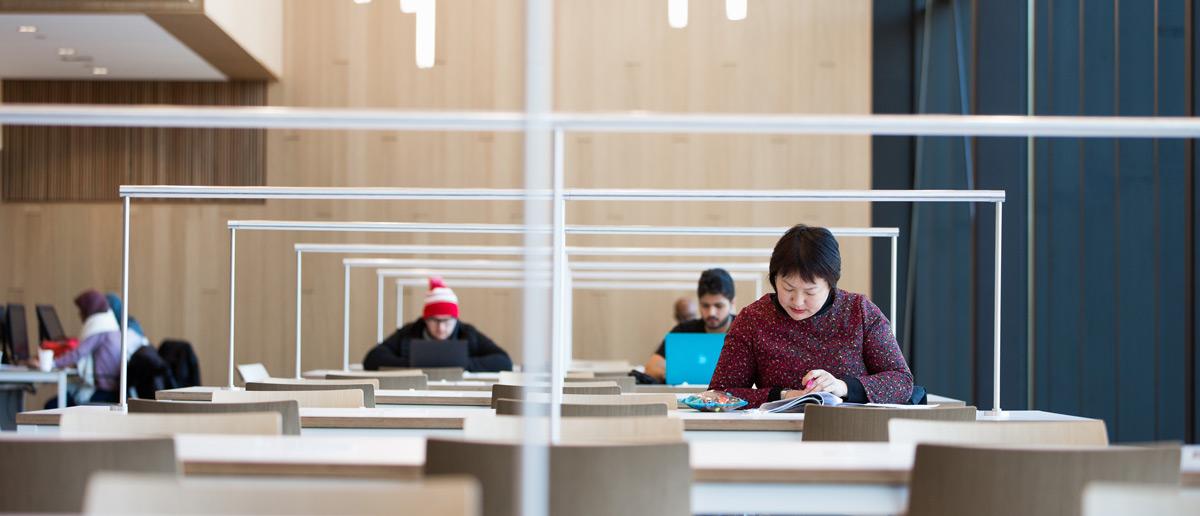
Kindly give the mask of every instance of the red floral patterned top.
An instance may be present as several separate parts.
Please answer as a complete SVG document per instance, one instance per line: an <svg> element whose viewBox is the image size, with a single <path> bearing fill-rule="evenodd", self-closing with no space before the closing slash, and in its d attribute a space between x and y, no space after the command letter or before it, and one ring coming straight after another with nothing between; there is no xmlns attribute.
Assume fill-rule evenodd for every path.
<svg viewBox="0 0 1200 516"><path fill-rule="evenodd" d="M726 391L749 402L748 409L769 401L773 389L800 389L803 375L813 369L823 369L851 385L860 382L868 401L879 403L907 403L912 395L913 377L893 334L889 323L878 307L863 295L835 289L831 291L832 301L811 317L798 321L792 319L776 302L774 294L765 295L742 310L731 325L710 384L710 389Z"/></svg>

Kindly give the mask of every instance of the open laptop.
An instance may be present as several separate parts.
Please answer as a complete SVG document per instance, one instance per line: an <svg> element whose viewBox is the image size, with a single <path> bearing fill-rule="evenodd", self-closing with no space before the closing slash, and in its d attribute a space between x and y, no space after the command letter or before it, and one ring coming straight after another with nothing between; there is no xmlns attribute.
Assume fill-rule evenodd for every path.
<svg viewBox="0 0 1200 516"><path fill-rule="evenodd" d="M237 364L237 370L244 382L259 382L270 378L269 372L262 363L253 363L249 364Z"/></svg>
<svg viewBox="0 0 1200 516"><path fill-rule="evenodd" d="M677 385L685 383L693 385L705 385L709 383L716 366L725 338L725 333L667 333L665 340L666 362L666 384Z"/></svg>
<svg viewBox="0 0 1200 516"><path fill-rule="evenodd" d="M68 339L63 329L55 308L51 305L37 304L35 308L39 326L39 341L63 341Z"/></svg>
<svg viewBox="0 0 1200 516"><path fill-rule="evenodd" d="M423 367L461 367L466 368L469 364L469 357L466 340L413 340L410 344L410 367L418 368Z"/></svg>

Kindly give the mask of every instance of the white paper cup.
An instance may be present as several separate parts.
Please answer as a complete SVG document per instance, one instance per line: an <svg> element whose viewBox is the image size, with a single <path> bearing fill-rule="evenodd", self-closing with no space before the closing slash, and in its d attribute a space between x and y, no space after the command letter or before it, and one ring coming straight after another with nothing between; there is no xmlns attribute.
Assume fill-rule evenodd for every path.
<svg viewBox="0 0 1200 516"><path fill-rule="evenodd" d="M41 371L49 372L53 370L54 366L54 354L53 350L43 350L39 350L39 367Z"/></svg>

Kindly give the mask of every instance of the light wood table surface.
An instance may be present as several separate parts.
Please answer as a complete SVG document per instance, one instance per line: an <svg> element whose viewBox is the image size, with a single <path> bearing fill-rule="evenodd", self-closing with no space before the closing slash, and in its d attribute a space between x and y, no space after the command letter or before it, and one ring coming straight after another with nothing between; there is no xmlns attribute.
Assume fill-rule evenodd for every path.
<svg viewBox="0 0 1200 516"><path fill-rule="evenodd" d="M726 441L715 445L692 443L689 450L693 478L692 497L693 510L704 513L793 511L800 506L816 512L847 513L895 513L904 511L914 446L883 443L846 443L764 442L760 440ZM307 476L392 479L414 479L422 475L425 437L329 436L242 436L178 435L176 452L186 475L230 475ZM1181 459L1181 477L1184 488L1200 490L1200 445L1184 446ZM32 419L50 421L52 412L67 410L109 410L105 407L76 407L22 414L27 425ZM0 439L23 436L0 433Z"/></svg>
<svg viewBox="0 0 1200 516"><path fill-rule="evenodd" d="M396 390L380 389L375 391L375 397L376 405L446 405L469 406L490 406L490 384L487 391L459 390ZM171 401L211 401L213 392L228 389L224 387L216 387L202 386L165 390L161 390L156 393L156 399Z"/></svg>
<svg viewBox="0 0 1200 516"><path fill-rule="evenodd" d="M418 406L383 406L372 408L300 408L301 428L415 429L462 429L464 418L470 415L491 412L490 408L479 406L422 407ZM703 413L692 410L671 411L670 416L683 419L685 431L799 432L803 430L804 414L777 414L749 412ZM66 410L91 410L97 407L83 407L23 412L17 415L17 425L57 425L60 414ZM1085 420L1079 417L1039 411L1008 411L1002 420L1048 421ZM999 419L979 411L978 420L994 420Z"/></svg>
<svg viewBox="0 0 1200 516"><path fill-rule="evenodd" d="M425 437L254 436L181 434L176 436L177 454L187 474L256 475L312 475L365 478L418 478L424 463ZM888 443L786 442L740 441L713 446L691 445L689 453L695 482L817 484L835 483L903 485L907 483L913 460L914 446ZM1181 462L1182 485L1200 488L1200 444L1183 447Z"/></svg>

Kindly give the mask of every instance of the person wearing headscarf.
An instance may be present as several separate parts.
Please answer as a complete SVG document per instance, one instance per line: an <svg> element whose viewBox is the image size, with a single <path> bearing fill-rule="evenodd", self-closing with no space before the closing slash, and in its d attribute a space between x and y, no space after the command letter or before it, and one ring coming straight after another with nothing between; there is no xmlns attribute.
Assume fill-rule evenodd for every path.
<svg viewBox="0 0 1200 516"><path fill-rule="evenodd" d="M74 301L84 325L78 337L79 347L55 359L54 367L58 369L71 367L90 359L90 367L94 389L88 397L86 388L77 393L75 402L107 403L118 402L119 392L121 361L121 338L120 327L104 296L95 290L89 289L78 295ZM85 376L81 370L81 376Z"/></svg>
<svg viewBox="0 0 1200 516"><path fill-rule="evenodd" d="M122 318L123 308L123 303L116 293L110 292L104 295L113 314L119 326ZM145 339L146 335L139 321L131 313L128 317L128 329Z"/></svg>

